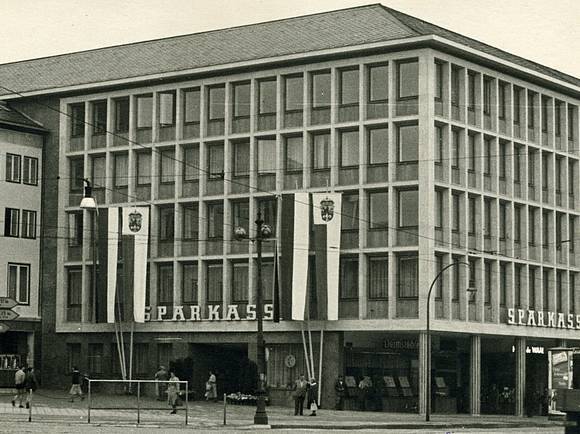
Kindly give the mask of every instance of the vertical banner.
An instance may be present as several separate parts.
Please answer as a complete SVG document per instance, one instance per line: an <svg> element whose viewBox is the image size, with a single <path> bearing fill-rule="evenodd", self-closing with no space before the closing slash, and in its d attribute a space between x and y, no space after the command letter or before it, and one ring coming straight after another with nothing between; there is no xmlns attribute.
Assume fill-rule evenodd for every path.
<svg viewBox="0 0 580 434"><path fill-rule="evenodd" d="M107 322L111 323L115 323L115 317L117 274L118 253L119 231L119 223L120 215L118 207L112 207L107 209L107 219L108 223L107 228L103 235L106 241L107 247L105 251L107 254L107 260L106 264L107 270L106 278L107 292ZM103 277L100 278L104 281Z"/></svg>
<svg viewBox="0 0 580 434"><path fill-rule="evenodd" d="M313 193L313 224L316 243L316 273L318 316L318 320L338 320L339 282L340 252L341 222L341 193Z"/></svg>

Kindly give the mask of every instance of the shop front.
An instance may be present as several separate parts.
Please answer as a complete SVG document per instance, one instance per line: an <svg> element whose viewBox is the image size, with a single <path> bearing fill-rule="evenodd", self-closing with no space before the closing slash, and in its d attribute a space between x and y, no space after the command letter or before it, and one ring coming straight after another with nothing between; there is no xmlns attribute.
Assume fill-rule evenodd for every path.
<svg viewBox="0 0 580 434"><path fill-rule="evenodd" d="M0 334L0 388L14 387L14 375L18 367L27 366L35 367L35 333L31 324L25 323L22 325L15 322L10 324L10 330Z"/></svg>

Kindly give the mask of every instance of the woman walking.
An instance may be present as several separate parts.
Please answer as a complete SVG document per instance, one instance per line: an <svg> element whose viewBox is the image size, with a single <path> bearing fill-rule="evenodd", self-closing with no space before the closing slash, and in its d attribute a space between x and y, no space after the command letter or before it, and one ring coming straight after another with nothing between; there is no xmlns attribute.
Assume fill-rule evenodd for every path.
<svg viewBox="0 0 580 434"><path fill-rule="evenodd" d="M167 388L168 399L168 403L172 408L171 414L176 414L177 403L179 396L179 379L171 370L169 381Z"/></svg>
<svg viewBox="0 0 580 434"><path fill-rule="evenodd" d="M318 385L315 378L311 378L308 389L308 407L311 411L310 416L315 416L318 409Z"/></svg>
<svg viewBox="0 0 580 434"><path fill-rule="evenodd" d="M212 371L210 371L209 374L209 378L206 384L206 401L212 400L217 403L217 381L216 377Z"/></svg>

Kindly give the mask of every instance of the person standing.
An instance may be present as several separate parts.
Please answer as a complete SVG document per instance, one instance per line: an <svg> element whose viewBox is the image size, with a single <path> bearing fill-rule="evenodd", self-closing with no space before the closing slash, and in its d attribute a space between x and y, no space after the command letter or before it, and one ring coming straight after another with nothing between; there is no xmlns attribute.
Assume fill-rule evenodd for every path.
<svg viewBox="0 0 580 434"><path fill-rule="evenodd" d="M81 388L81 373L75 365L71 374L71 387L69 393L71 397L69 402L74 402L74 397L79 396L81 400L85 400Z"/></svg>
<svg viewBox="0 0 580 434"><path fill-rule="evenodd" d="M30 408L32 393L34 391L36 391L38 383L36 377L34 373L33 368L29 367L27 370L24 383L25 385L25 390L27 394L26 401L26 408Z"/></svg>
<svg viewBox="0 0 580 434"><path fill-rule="evenodd" d="M179 378L171 371L167 388L168 403L172 408L171 414L175 414L177 413L176 409L179 396L179 392L180 388Z"/></svg>
<svg viewBox="0 0 580 434"><path fill-rule="evenodd" d="M348 395L348 390L345 382L343 376L339 376L335 383L335 396L336 394L335 409L338 410L344 410L344 400Z"/></svg>
<svg viewBox="0 0 580 434"><path fill-rule="evenodd" d="M361 411L366 411L369 406L369 400L372 390L373 385L371 380L369 376L364 376L362 380L361 380L359 384L360 394L360 407Z"/></svg>
<svg viewBox="0 0 580 434"><path fill-rule="evenodd" d="M209 376L208 380L206 384L206 401L212 400L217 403L217 380L215 375L213 371L209 371Z"/></svg>
<svg viewBox="0 0 580 434"><path fill-rule="evenodd" d="M157 380L156 386L157 398L158 401L164 401L167 390L167 381L169 380L169 376L167 371L165 367L161 365L155 375L155 380Z"/></svg>
<svg viewBox="0 0 580 434"><path fill-rule="evenodd" d="M308 397L307 404L308 402L308 407L311 411L311 414L308 416L315 416L318 409L318 385L314 376L310 381L308 388Z"/></svg>
<svg viewBox="0 0 580 434"><path fill-rule="evenodd" d="M26 391L25 386L25 379L26 375L22 367L18 367L18 368L15 374L14 381L15 385L16 393L12 401L12 406L15 406L17 400L19 403L19 408L23 408L23 403L25 391Z"/></svg>
<svg viewBox="0 0 580 434"><path fill-rule="evenodd" d="M305 380L304 375L300 375L299 379L295 381L293 395L295 404L295 408L294 415L303 415L303 406L307 391L308 387L308 382Z"/></svg>

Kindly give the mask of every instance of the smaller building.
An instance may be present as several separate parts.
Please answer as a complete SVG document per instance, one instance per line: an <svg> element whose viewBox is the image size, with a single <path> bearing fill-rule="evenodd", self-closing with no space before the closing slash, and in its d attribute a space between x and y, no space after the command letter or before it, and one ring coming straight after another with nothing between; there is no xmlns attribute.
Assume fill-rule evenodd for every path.
<svg viewBox="0 0 580 434"><path fill-rule="evenodd" d="M6 105L0 103L0 218L3 223L0 228L0 297L7 297L16 301L17 305L12 310L19 316L15 319L4 321L0 338L0 387L12 387L15 368L19 365L37 366L40 359L38 352L40 345L40 317L39 294L40 259L41 175L44 128L37 123Z"/></svg>

